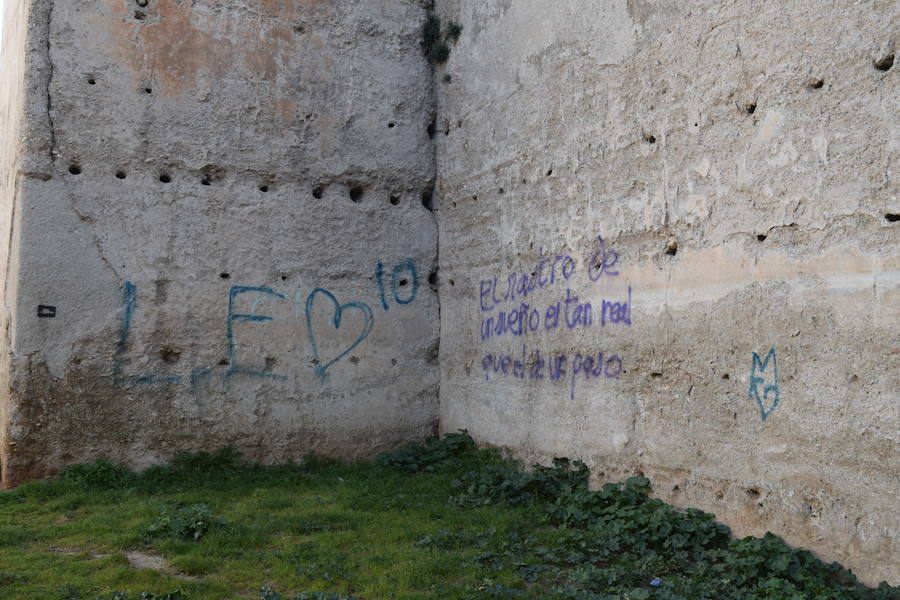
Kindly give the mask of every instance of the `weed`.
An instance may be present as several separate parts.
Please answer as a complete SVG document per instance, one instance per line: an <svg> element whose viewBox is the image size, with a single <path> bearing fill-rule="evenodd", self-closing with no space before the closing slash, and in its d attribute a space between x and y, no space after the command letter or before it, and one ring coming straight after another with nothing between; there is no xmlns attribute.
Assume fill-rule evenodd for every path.
<svg viewBox="0 0 900 600"><path fill-rule="evenodd" d="M900 589L886 584L868 589L839 564L824 564L808 551L791 548L775 535L737 539L710 514L697 510L680 510L650 497L651 481L639 477L589 490L586 465L564 459L525 471L495 451L479 449L465 432L406 445L371 462L349 464L311 457L300 464L265 466L247 463L231 450L180 455L170 463L135 473L103 461L68 469L54 481L27 484L0 495L0 598L43 600L47 598L118 600L225 600L351 600L363 598L578 600L621 599L685 600L691 598L786 600L812 598L828 600L898 600ZM152 541L154 554L170 565L164 571L131 567L124 552ZM177 588L184 591L153 595Z"/></svg>
<svg viewBox="0 0 900 600"><path fill-rule="evenodd" d="M410 442L395 451L381 454L375 460L375 464L411 473L431 472L467 456L473 456L476 449L475 443L464 429L458 433L448 434L442 439L432 436L426 439L424 445L416 442Z"/></svg>
<svg viewBox="0 0 900 600"><path fill-rule="evenodd" d="M264 586L259 593L259 600L359 600L350 596L340 594L315 592L307 593L301 593L288 599L276 592L270 586Z"/></svg>
<svg viewBox="0 0 900 600"><path fill-rule="evenodd" d="M96 600L187 600L180 591L176 591L162 595L156 595L152 593L146 592L141 593L135 596L130 596L124 592L116 591L104 596L100 596L96 597Z"/></svg>
<svg viewBox="0 0 900 600"><path fill-rule="evenodd" d="M226 525L226 521L214 515L206 504L195 504L190 506L176 507L163 507L161 515L146 528L146 536L150 538L162 538L166 537L190 540L198 540L212 528L217 526Z"/></svg>

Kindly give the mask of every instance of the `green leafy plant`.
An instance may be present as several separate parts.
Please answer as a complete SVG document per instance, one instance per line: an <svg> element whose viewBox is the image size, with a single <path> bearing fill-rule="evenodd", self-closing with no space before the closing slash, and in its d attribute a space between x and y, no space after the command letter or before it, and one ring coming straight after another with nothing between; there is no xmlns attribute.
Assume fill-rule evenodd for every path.
<svg viewBox="0 0 900 600"><path fill-rule="evenodd" d="M214 515L207 505L203 503L173 508L167 507L162 508L162 514L149 525L146 531L147 538L163 538L167 537L190 540L198 540L212 528L217 526L226 525L226 521Z"/></svg>
<svg viewBox="0 0 900 600"><path fill-rule="evenodd" d="M263 586L259 592L258 600L360 600L351 596L334 593L310 592L297 594L289 599L276 592L270 586Z"/></svg>
<svg viewBox="0 0 900 600"><path fill-rule="evenodd" d="M410 473L431 472L466 456L473 456L476 447L473 439L464 431L448 434L442 439L432 436L428 437L423 444L416 442L410 442L395 451L380 454L375 460L376 464Z"/></svg>
<svg viewBox="0 0 900 600"><path fill-rule="evenodd" d="M177 591L162 595L158 595L148 592L141 593L136 596L130 596L124 592L119 591L113 592L107 595L96 597L96 600L186 600L179 589Z"/></svg>
<svg viewBox="0 0 900 600"><path fill-rule="evenodd" d="M351 600L351 594L367 598L405 597L438 600L497 598L536 600L688 599L837 600L899 600L900 589L883 583L875 589L860 584L852 572L835 563L825 564L809 551L792 548L775 535L734 539L728 528L703 511L678 509L652 497L651 482L642 476L589 489L587 466L562 458L527 471L495 450L479 449L465 432L413 443L370 462L345 463L311 457L300 464L265 466L246 462L229 449L180 455L170 463L135 473L104 461L72 468L55 480L26 484L12 492L0 492L0 596L28 600L96 599L100 585L122 590L99 600L175 600L181 593L159 596L143 591L152 580L149 571L126 568L122 550L149 540L169 562L172 571L152 574L163 585L177 583L192 600L246 599L247 591L269 582L258 597L267 600ZM226 507L232 524L219 533L212 530L223 523L208 507ZM133 524L154 519L161 504L167 507L151 526L146 540ZM278 594L275 586L309 585L309 591ZM174 572L199 578L173 581Z"/></svg>

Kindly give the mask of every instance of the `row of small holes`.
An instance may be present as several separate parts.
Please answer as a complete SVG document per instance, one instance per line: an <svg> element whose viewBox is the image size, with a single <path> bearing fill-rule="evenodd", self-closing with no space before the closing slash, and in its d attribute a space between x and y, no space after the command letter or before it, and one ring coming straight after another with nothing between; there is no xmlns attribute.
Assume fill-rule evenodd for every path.
<svg viewBox="0 0 900 600"><path fill-rule="evenodd" d="M365 189L361 186L352 186L349 191L350 198L355 203L359 203L365 194ZM428 191L422 193L422 200L423 206L429 210L433 210L432 201L432 193ZM68 167L68 172L73 175L80 175L82 171L79 165L73 163ZM317 199L321 199L325 189L321 186L317 186L312 193L313 197ZM172 182L170 174L164 173L159 176L159 181L167 184ZM395 206L399 205L400 200L398 196L391 195L389 200L390 204ZM127 178L127 174L120 170L115 173L116 178L123 180ZM265 193L269 192L269 185L263 184L258 187L260 192ZM201 180L201 185L207 186L211 185L211 181L208 177Z"/></svg>

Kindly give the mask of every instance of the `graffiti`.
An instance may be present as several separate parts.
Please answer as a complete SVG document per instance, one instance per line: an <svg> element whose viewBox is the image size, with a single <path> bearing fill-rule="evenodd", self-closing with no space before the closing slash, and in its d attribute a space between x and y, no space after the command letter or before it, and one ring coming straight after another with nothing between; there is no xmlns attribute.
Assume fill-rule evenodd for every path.
<svg viewBox="0 0 900 600"><path fill-rule="evenodd" d="M615 301L605 299L582 302L577 294L567 287L565 298L540 306L533 306L523 302L519 307L508 310L498 310L494 315L481 318L480 335L482 340L506 335L517 336L538 334L564 327L569 330L595 325L601 327L611 324L631 325L632 287L627 288L627 300Z"/></svg>
<svg viewBox="0 0 900 600"><path fill-rule="evenodd" d="M547 255L541 247L538 260L533 269L511 272L504 278L493 278L479 281L480 337L482 341L505 336L514 337L537 336L556 331L576 333L588 328L632 325L633 290L630 285L614 297L588 298L598 283L619 277L619 254L598 235L594 246L581 261L567 254ZM504 377L521 380L569 381L569 397L574 400L579 383L595 380L615 380L624 372L622 356L599 350L570 353L563 352L542 354L538 348L530 351L523 344L521 355L498 355L490 352L482 356L482 369L485 380ZM551 295L551 301L528 298L541 288L548 291L541 296ZM592 289L587 292L577 293L578 279Z"/></svg>
<svg viewBox="0 0 900 600"><path fill-rule="evenodd" d="M309 339L315 359L315 371L319 378L324 381L326 377L326 372L328 368L337 362L360 344L369 334L374 324L374 316L369 306L360 302L352 302L340 304L332 293L322 288L317 288L310 293L306 302L306 317ZM314 301L318 295L327 297L334 305L333 325L335 330L340 328L342 314L349 309L360 310L364 316L364 326L358 337L346 348L329 361L325 362L321 359L316 338L314 331L312 315Z"/></svg>
<svg viewBox="0 0 900 600"><path fill-rule="evenodd" d="M237 348L234 329L234 323L251 322L269 322L275 319L271 316L259 315L257 311L261 300L271 297L282 299L287 299L285 295L266 287L232 286L229 291L228 308L228 313L226 321L226 333L229 346L229 368L226 372L226 378L239 374L285 380L285 376L276 374L264 368L255 368L238 365ZM263 296L255 300L249 313L234 313L235 298L244 293L259 293Z"/></svg>
<svg viewBox="0 0 900 600"><path fill-rule="evenodd" d="M397 304L404 305L412 303L417 296L419 284L418 274L414 263L410 258L396 265L392 269L390 286L393 299ZM380 262L376 265L375 278L381 304L384 311L389 311L389 306L386 296L384 281L384 265ZM401 299L400 288L409 285L409 279L411 279L411 286L407 297ZM406 272L408 279L402 276Z"/></svg>
<svg viewBox="0 0 900 600"><path fill-rule="evenodd" d="M123 375L123 358L127 347L137 303L137 286L130 281L126 281L123 288L122 307L122 318L119 337L113 362L113 379L118 383L163 384L175 384L181 382L181 377L155 374L129 375Z"/></svg>
<svg viewBox="0 0 900 600"><path fill-rule="evenodd" d="M752 355L752 363L749 387L749 396L759 407L761 419L764 423L767 418L780 404L780 390L778 384L778 374L777 359L775 349L770 349L764 360L760 360L759 355L754 351Z"/></svg>
<svg viewBox="0 0 900 600"><path fill-rule="evenodd" d="M578 271L578 262L569 255L556 255L552 257L545 255L544 249L540 247L539 260L529 274L527 270L522 272L514 271L509 273L504 280L497 277L480 281L479 288L480 307L482 312L490 312L502 304L526 297L537 289L548 287L567 282L573 278ZM619 255L615 250L606 247L602 236L597 236L598 247L583 263L583 268L591 282L598 282L604 277L616 277L620 274L615 268Z"/></svg>
<svg viewBox="0 0 900 600"><path fill-rule="evenodd" d="M618 354L607 354L602 351L571 355L564 353L542 355L540 350L536 349L531 352L523 345L520 356L485 354L482 359L482 369L486 381L490 381L492 377L502 376L522 380L547 380L555 382L566 379L568 370L570 399L574 399L576 386L579 380L589 381L593 379L616 379L623 371L623 362Z"/></svg>
<svg viewBox="0 0 900 600"><path fill-rule="evenodd" d="M298 289L292 298L270 287L235 285L228 290L225 335L228 345L228 360L220 363L229 365L223 376L226 383L236 376L260 377L278 381L288 380L286 375L274 372L275 358L267 356L264 365L254 365L252 359L242 360L238 353L239 343L236 325L247 323L271 324L277 321L297 321L305 323L307 340L315 374L320 381L326 381L329 370L365 341L375 325L375 316L369 305L359 300L342 302L328 289L317 287L307 294ZM138 288L132 281L126 281L123 288L120 329L113 362L113 376L117 383L174 384L183 382L181 377L155 374L123 375L124 359L132 329L138 298ZM410 258L391 267L390 300L400 306L410 305L418 297L419 277L415 262ZM323 341L331 341L347 322L344 316L351 313L361 315L361 324L357 336L343 348L323 348ZM384 265L378 262L375 268L376 292L384 310L389 310L388 296L384 282ZM195 393L212 377L213 369L199 365L191 371L190 384ZM322 315L321 310L315 307L330 303L331 309L325 323L317 323L314 314ZM284 307L279 314L278 306Z"/></svg>
<svg viewBox="0 0 900 600"><path fill-rule="evenodd" d="M479 282L479 303L482 315L480 322L480 340L505 336L538 335L558 329L574 329L595 326L619 325L631 326L633 287L628 286L625 298L589 300L580 297L573 289L572 285L580 272L585 272L590 283L595 284L602 280L618 277L619 254L605 243L602 236L597 236L595 249L580 263L568 255L547 256L541 247L539 260L530 273L514 271L508 274L504 282L496 277ZM535 304L524 301L536 290L565 284L565 295L548 303ZM508 306L511 302L519 305Z"/></svg>

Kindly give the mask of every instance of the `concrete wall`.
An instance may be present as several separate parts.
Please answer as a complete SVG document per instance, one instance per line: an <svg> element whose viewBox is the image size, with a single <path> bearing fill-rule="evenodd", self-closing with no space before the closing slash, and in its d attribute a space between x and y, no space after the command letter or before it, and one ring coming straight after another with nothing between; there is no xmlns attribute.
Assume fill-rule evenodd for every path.
<svg viewBox="0 0 900 600"><path fill-rule="evenodd" d="M3 61L13 72L27 55L25 130L3 143L19 142L19 167L12 166L10 147L3 147L3 226L16 195L15 265L7 270L6 308L13 315L4 360L11 360L9 393L5 399L3 481L8 486L68 464L103 457L140 467L183 451L234 445L252 459L279 461L313 452L347 457L366 454L430 432L436 425L438 306L429 278L436 265L436 223L424 202L434 183L434 154L427 130L434 104L429 69L419 46L425 9L415 0L393 2L113 0L8 2ZM18 87L4 90L5 122L16 122Z"/></svg>
<svg viewBox="0 0 900 600"><path fill-rule="evenodd" d="M897 492L900 475L900 233L897 166L900 162L900 68L881 61L900 45L900 4L889 1L738 2L647 0L448 0L440 4L442 16L463 24L463 35L435 79L440 92L437 130L442 330L440 358L442 430L466 428L482 442L509 447L528 462L566 456L585 459L601 481L642 473L653 480L656 494L672 503L709 509L741 535L771 531L851 567L869 582L900 582L900 515Z"/></svg>

